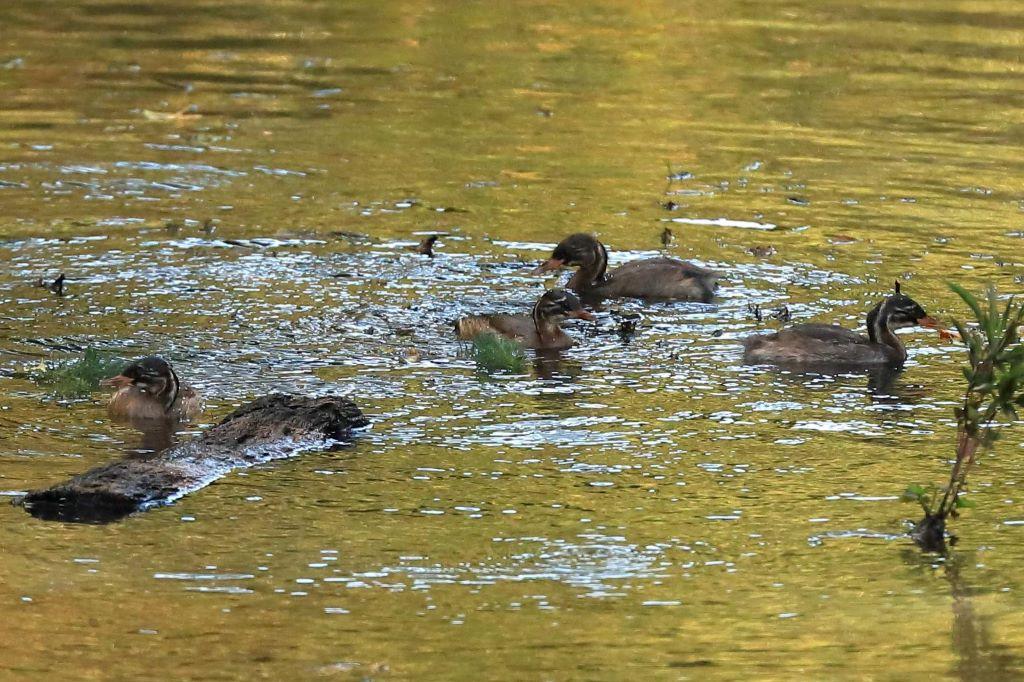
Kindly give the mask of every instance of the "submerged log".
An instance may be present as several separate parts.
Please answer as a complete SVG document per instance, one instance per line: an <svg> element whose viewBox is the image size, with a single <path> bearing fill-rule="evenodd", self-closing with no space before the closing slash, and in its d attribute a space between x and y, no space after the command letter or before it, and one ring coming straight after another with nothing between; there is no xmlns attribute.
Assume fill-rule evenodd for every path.
<svg viewBox="0 0 1024 682"><path fill-rule="evenodd" d="M20 501L32 515L43 519L99 523L115 520L134 512L169 503L214 481L233 469L246 467L349 441L353 430L370 423L350 399L337 396L310 398L273 394L244 405L196 438L146 458L128 458L96 468L49 488L30 492Z"/></svg>

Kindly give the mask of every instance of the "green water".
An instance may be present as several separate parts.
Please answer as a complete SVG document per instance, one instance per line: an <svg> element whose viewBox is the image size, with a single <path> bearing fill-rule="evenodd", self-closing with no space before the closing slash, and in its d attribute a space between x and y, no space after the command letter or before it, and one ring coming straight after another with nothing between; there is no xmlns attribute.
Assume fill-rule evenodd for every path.
<svg viewBox="0 0 1024 682"><path fill-rule="evenodd" d="M1024 669L1022 432L1011 431L974 474L971 509L955 524L962 537L948 564L919 552L900 533L918 511L897 499L909 482L942 482L951 452L960 349L925 330L906 335L910 363L889 388L861 376L796 376L741 366L737 338L760 329L747 304L855 327L896 278L934 316L961 313L944 281L1020 291L1024 160L1024 10L1015 2L530 2L84 1L7 0L0 12L0 489L12 494L52 483L136 449L140 435L107 421L102 395L62 402L26 377L41 361L70 360L89 346L122 358L161 352L208 398L207 424L269 390L349 393L375 422L353 447L234 473L173 505L102 527L37 521L15 507L0 506L0 677L15 679L242 679L795 679L1017 678ZM666 225L676 234L670 252L724 272L717 305L612 303L594 325L571 325L579 347L525 375L483 376L448 324L462 313L526 310L550 281L527 274L564 234L597 231L617 262L658 251ZM629 343L616 334L618 311L645 317ZM431 232L444 233L431 260L408 249ZM66 273L66 297L33 285Z"/></svg>

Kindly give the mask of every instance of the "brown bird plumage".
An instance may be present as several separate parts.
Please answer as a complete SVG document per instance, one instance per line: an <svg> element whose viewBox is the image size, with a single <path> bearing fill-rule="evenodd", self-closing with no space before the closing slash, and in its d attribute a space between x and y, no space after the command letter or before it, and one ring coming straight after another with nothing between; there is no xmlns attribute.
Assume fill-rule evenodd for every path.
<svg viewBox="0 0 1024 682"><path fill-rule="evenodd" d="M181 383L176 373L167 361L157 356L149 356L129 364L120 374L104 381L103 385L113 386L117 389L108 402L108 412L112 418L131 421L144 420L184 421L196 417L201 411L201 401L199 395L191 388Z"/></svg>
<svg viewBox="0 0 1024 682"><path fill-rule="evenodd" d="M895 293L874 307L867 315L868 337L837 325L811 324L796 325L771 334L751 336L743 339L745 363L752 364L861 366L902 365L907 356L906 349L893 330L918 325L932 328L937 324L916 301L901 293L897 281Z"/></svg>
<svg viewBox="0 0 1024 682"><path fill-rule="evenodd" d="M527 348L557 350L569 348L575 343L560 327L560 322L567 318L594 320L593 315L584 309L576 296L561 289L553 289L542 295L533 308L531 314L503 314L477 315L461 318L454 324L458 338L467 340L484 333L499 334L517 341Z"/></svg>
<svg viewBox="0 0 1024 682"><path fill-rule="evenodd" d="M535 274L568 266L578 268L566 286L587 298L631 297L635 298L710 302L714 296L718 276L715 272L675 258L659 257L635 260L607 272L608 255L605 246L590 234L578 233L566 238L556 246L550 259L532 272Z"/></svg>

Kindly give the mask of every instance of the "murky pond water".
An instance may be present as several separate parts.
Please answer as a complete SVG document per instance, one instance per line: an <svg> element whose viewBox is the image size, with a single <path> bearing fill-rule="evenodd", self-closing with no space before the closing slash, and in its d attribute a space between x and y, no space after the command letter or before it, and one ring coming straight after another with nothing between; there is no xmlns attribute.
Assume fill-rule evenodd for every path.
<svg viewBox="0 0 1024 682"><path fill-rule="evenodd" d="M520 3L160 2L8 0L0 10L0 489L14 493L57 481L136 448L139 435L107 421L102 397L63 403L24 377L30 367L93 347L130 357L161 351L208 396L210 422L249 399L272 390L349 393L375 421L353 447L237 472L175 504L104 527L43 522L2 506L0 671L10 678L266 677L531 678L782 678L1013 677L1024 668L1022 435L1011 431L976 473L972 495L980 504L957 523L964 537L947 565L914 549L900 533L916 510L897 499L908 482L942 482L951 450L960 351L929 332L907 334L911 362L891 384L864 375L804 376L741 366L737 337L775 324L752 319L747 304L789 308L795 319L857 324L896 279L935 316L960 312L944 282L1020 290L1024 154L1023 9L1014 2L915 2ZM461 313L525 309L550 282L527 273L567 232L597 231L618 260L658 252L666 225L677 237L669 252L722 270L725 279L716 305L611 303L594 324L574 325L579 347L523 376L481 376L448 326ZM642 312L640 331L626 342L615 331L620 312ZM63 271L69 294L60 299L32 282ZM433 231L444 233L433 260L408 248Z"/></svg>

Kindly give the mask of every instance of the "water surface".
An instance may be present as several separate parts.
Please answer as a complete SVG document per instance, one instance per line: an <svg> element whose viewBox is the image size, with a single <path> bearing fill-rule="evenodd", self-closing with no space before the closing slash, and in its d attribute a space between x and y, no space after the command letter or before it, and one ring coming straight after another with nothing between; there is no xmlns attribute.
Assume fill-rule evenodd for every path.
<svg viewBox="0 0 1024 682"><path fill-rule="evenodd" d="M173 505L106 526L45 523L12 506L3 511L1 670L18 679L139 677L406 678L567 678L908 677L1010 678L1021 674L1024 512L1017 467L1022 439L1011 431L975 473L971 495L980 504L955 524L964 536L948 563L919 553L900 534L916 510L897 499L909 482L942 482L951 452L960 349L924 330L907 334L909 366L889 384L862 375L808 376L740 366L737 338L778 324L754 321L747 306L788 307L795 318L855 325L896 280L934 316L961 313L944 281L1019 291L1022 264L1021 9L1012 2L882 2L556 3L120 2L40 3L11 0L0 10L0 214L0 489L12 492L43 486L123 455L140 437L106 419L102 397L57 401L25 376L38 363L68 359L90 346L129 358L160 351L208 397L210 423L250 398L274 390L352 395L375 422L355 446L235 473ZM450 333L449 321L469 312L525 310L552 281L526 274L562 236L577 229L598 232L617 262L665 251L723 271L717 305L610 303L594 325L573 325L579 347L523 376L484 377ZM621 313L644 316L637 334L626 342L615 332ZM33 283L63 271L69 294L61 299ZM408 248L435 231L443 234L433 260ZM665 226L676 240L662 250Z"/></svg>

